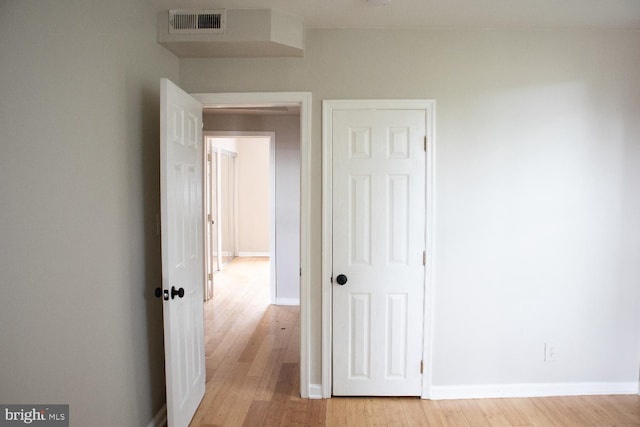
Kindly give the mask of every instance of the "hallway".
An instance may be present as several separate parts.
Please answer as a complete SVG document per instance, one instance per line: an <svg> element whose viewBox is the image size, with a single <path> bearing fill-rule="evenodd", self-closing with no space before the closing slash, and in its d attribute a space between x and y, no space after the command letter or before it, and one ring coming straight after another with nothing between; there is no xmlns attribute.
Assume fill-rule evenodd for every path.
<svg viewBox="0 0 640 427"><path fill-rule="evenodd" d="M215 275L214 298L205 303L205 345L207 380L205 396L190 425L205 427L222 425L226 426L291 425L324 425L325 401L301 399L299 395L299 306L269 306L269 258L237 258Z"/></svg>

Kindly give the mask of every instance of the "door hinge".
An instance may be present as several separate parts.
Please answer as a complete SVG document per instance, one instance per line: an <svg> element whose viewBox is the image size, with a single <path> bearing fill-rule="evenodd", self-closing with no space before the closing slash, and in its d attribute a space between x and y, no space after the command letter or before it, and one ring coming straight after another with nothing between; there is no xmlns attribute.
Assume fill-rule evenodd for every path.
<svg viewBox="0 0 640 427"><path fill-rule="evenodd" d="M212 220L211 215L212 214L208 214L207 217L208 221L211 221Z"/></svg>
<svg viewBox="0 0 640 427"><path fill-rule="evenodd" d="M423 374L423 372L424 364L422 360L420 362L420 373Z"/></svg>
<svg viewBox="0 0 640 427"><path fill-rule="evenodd" d="M207 161L211 162L212 158L211 153L208 153L207 156Z"/></svg>
<svg viewBox="0 0 640 427"><path fill-rule="evenodd" d="M208 273L208 280L212 280L213 279L213 275L212 273Z"/></svg>
<svg viewBox="0 0 640 427"><path fill-rule="evenodd" d="M423 266L426 266L426 251L423 251Z"/></svg>
<svg viewBox="0 0 640 427"><path fill-rule="evenodd" d="M424 150L426 153L428 144L427 140L427 136L425 134L424 141Z"/></svg>

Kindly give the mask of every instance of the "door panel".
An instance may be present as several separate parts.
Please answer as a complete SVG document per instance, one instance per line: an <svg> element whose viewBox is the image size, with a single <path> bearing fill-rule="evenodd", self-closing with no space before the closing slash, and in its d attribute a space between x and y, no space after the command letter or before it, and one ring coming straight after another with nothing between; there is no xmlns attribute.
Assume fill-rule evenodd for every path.
<svg viewBox="0 0 640 427"><path fill-rule="evenodd" d="M203 110L198 102L167 79L161 79L161 210L163 309L168 427L187 427L204 394L205 372L203 333L204 246L202 239L203 212L201 127ZM184 292L182 296L178 295L181 288Z"/></svg>
<svg viewBox="0 0 640 427"><path fill-rule="evenodd" d="M371 196L371 175L365 175L357 176L351 175L349 185L351 190L348 195L349 199L349 205L352 210L352 215L349 219L352 232L348 235L351 237L351 250L349 255L352 265L370 265L371 261L371 219L372 215Z"/></svg>
<svg viewBox="0 0 640 427"><path fill-rule="evenodd" d="M420 395L422 382L420 370L423 332L424 276L423 253L425 246L425 154L423 142L425 135L425 110L338 110L333 112L332 152L333 188L333 395ZM347 276L347 281L343 286L336 283L339 274Z"/></svg>
<svg viewBox="0 0 640 427"><path fill-rule="evenodd" d="M350 367L350 374L351 378L366 379L371 379L370 368L370 356L371 335L370 331L371 317L371 295L363 293L358 294L353 293L349 295L350 301L349 307L350 311L350 326L349 330L351 345L350 350L352 354L349 358Z"/></svg>

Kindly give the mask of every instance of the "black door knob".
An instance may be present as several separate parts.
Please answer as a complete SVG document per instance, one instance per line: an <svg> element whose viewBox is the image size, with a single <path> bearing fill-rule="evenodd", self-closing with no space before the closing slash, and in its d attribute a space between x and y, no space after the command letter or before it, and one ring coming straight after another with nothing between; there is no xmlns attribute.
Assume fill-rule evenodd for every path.
<svg viewBox="0 0 640 427"><path fill-rule="evenodd" d="M174 286L172 286L171 293L171 298L174 299L176 295L180 298L182 298L184 295L184 290L181 286L180 288L176 290Z"/></svg>
<svg viewBox="0 0 640 427"><path fill-rule="evenodd" d="M346 275L342 274L341 274L336 277L336 280L339 285L344 285L347 283L348 279Z"/></svg>

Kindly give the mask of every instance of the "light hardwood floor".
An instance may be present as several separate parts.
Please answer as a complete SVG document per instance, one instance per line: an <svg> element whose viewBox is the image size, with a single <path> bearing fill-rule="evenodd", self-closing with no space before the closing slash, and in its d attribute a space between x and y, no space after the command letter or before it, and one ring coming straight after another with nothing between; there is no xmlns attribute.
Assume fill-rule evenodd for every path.
<svg viewBox="0 0 640 427"><path fill-rule="evenodd" d="M299 308L295 307L269 305L269 263L267 259L255 258L243 258L230 263L225 270L216 275L214 298L205 304L205 342L207 377L206 394L191 424L192 427L235 426L486 426L640 426L640 396L591 396L546 398L486 399L431 401L414 398L334 398L327 400L308 400L299 398Z"/></svg>

